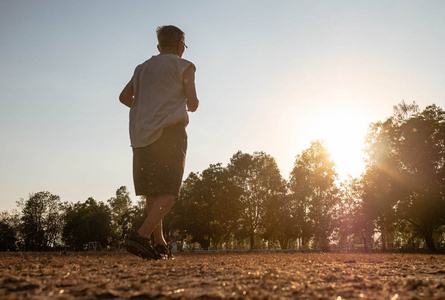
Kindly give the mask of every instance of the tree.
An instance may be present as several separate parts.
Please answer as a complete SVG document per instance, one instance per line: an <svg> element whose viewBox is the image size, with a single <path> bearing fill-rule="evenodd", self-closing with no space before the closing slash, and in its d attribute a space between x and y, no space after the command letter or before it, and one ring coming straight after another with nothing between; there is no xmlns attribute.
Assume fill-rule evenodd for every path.
<svg viewBox="0 0 445 300"><path fill-rule="evenodd" d="M114 234L113 239L113 244L122 244L125 238L126 233L131 232L131 224L130 211L132 204L129 192L125 186L121 186L116 192L116 196L109 199L108 201L111 211L113 231Z"/></svg>
<svg viewBox="0 0 445 300"><path fill-rule="evenodd" d="M396 222L395 207L397 196L395 195L403 184L397 166L397 161L395 157L395 153L392 149L392 144L394 140L393 131L394 123L392 119L389 119L384 122L378 122L370 125L369 131L365 141L365 148L368 155L368 161L365 173L362 177L363 185L363 208L366 218L374 221L377 229L380 233L381 244L383 250L389 249L393 249L393 238L396 227Z"/></svg>
<svg viewBox="0 0 445 300"><path fill-rule="evenodd" d="M413 225L415 230L423 236L427 245L430 250L435 250L434 236L440 227L445 224L445 170L445 111L432 104L420 113L416 113L408 118L398 120L395 130L396 141L394 147L405 185L398 198L396 209L399 216Z"/></svg>
<svg viewBox="0 0 445 300"><path fill-rule="evenodd" d="M233 235L237 227L239 211L238 197L240 191L228 180L228 171L219 163L211 165L200 174L190 173L182 186L179 200L174 205L171 211L166 217L171 219L172 226L166 225L169 227L180 229L191 237L191 242L199 242L203 248L207 248L212 244L219 245L229 240Z"/></svg>
<svg viewBox="0 0 445 300"><path fill-rule="evenodd" d="M12 222L14 218L9 213L5 211L5 212L0 213L0 251L12 251L16 250L17 234L17 229Z"/></svg>
<svg viewBox="0 0 445 300"><path fill-rule="evenodd" d="M335 170L335 166L326 147L322 141L316 141L311 143L310 147L303 151L301 155L297 155L293 169L291 173L289 185L291 193L291 200L293 212L296 220L296 224L302 240L302 245L307 245L309 238L314 237L316 242L321 246L322 250L329 251L329 238L333 231L333 214L335 205L338 200L338 190L335 184L337 177Z"/></svg>
<svg viewBox="0 0 445 300"><path fill-rule="evenodd" d="M265 234L268 228L271 233L273 219L269 217L274 215L270 209L274 209L274 205L279 205L278 199L285 194L285 184L274 158L263 152L254 152L253 155L243 153L239 150L231 159L228 165L229 177L232 183L240 189L241 193L239 197L240 207L240 227L238 231L250 239L250 249L254 248L256 234Z"/></svg>
<svg viewBox="0 0 445 300"><path fill-rule="evenodd" d="M401 220L410 223L414 230L423 236L426 244L430 250L435 250L435 236L440 235L440 231L445 222L445 113L442 109L433 104L427 107L421 113L416 103L408 104L403 102L394 107L394 115L383 122L372 124L367 139L367 151L370 158L365 177L364 200L380 227L391 233L396 225L405 224ZM385 230L382 230L382 243L385 248Z"/></svg>
<svg viewBox="0 0 445 300"><path fill-rule="evenodd" d="M229 174L227 169L222 167L221 164L211 165L201 173L199 192L203 197L200 198L208 202L210 224L210 238L216 245L220 245L224 242L227 242L233 235L237 228L239 216L240 206L239 199L240 191L229 179Z"/></svg>
<svg viewBox="0 0 445 300"><path fill-rule="evenodd" d="M0 221L0 251L10 251L15 250L15 244L17 240L15 234L15 232L12 226L11 226L7 223L3 221Z"/></svg>
<svg viewBox="0 0 445 300"><path fill-rule="evenodd" d="M291 212L290 211L289 203L290 199L289 195L285 195L285 188L284 190L274 197L272 197L268 203L267 203L263 221L264 228L264 232L263 236L265 240L270 241L279 241L281 247L284 248L288 246L289 240L294 240L294 235L292 231L292 220L290 217ZM268 247L272 246L270 243Z"/></svg>
<svg viewBox="0 0 445 300"><path fill-rule="evenodd" d="M190 237L193 243L198 242L204 248L208 248L210 245L210 241L209 218L209 212L205 198L197 193L200 177L199 173L191 172L182 184L181 191L179 198L173 205L172 209L166 216L167 220L171 218L171 227L180 231L182 237Z"/></svg>
<svg viewBox="0 0 445 300"><path fill-rule="evenodd" d="M65 219L65 224L62 236L66 245L77 251L82 251L89 242L96 241L100 242L102 247L106 247L107 246L112 234L111 221L111 215L109 207L102 202L98 202L90 197L84 203L78 202L68 207Z"/></svg>
<svg viewBox="0 0 445 300"><path fill-rule="evenodd" d="M336 226L338 229L338 238L340 247L344 248L351 244L358 243L363 243L364 250L368 251L372 246L374 231L374 227L373 220L366 216L363 205L363 183L360 179L350 177L340 184L339 195L339 201L336 213Z"/></svg>
<svg viewBox="0 0 445 300"><path fill-rule="evenodd" d="M47 250L48 249L56 246L60 238L64 220L65 204L61 202L60 197L47 191L43 191L30 195L27 201L22 200L18 202L19 206L22 207L21 227L20 231L27 249L35 251Z"/></svg>
<svg viewBox="0 0 445 300"><path fill-rule="evenodd" d="M146 196L141 196L139 201L134 205L127 210L122 217L121 223L126 225L122 229L122 235L124 238L138 236L137 230L141 227L145 220L147 216L146 203ZM163 219L163 226L165 231L164 220Z"/></svg>

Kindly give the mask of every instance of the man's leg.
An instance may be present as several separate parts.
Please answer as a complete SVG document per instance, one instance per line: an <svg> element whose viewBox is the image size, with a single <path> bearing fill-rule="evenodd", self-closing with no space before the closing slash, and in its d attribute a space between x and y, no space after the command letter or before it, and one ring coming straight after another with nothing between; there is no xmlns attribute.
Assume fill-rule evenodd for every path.
<svg viewBox="0 0 445 300"><path fill-rule="evenodd" d="M147 197L147 217L145 221L138 231L139 235L145 238L149 238L152 232L155 237L155 242L161 244L166 245L165 240L162 233L162 219L168 212L172 206L176 197L170 194L161 194L156 197Z"/></svg>
<svg viewBox="0 0 445 300"><path fill-rule="evenodd" d="M167 243L164 237L163 232L162 219L155 227L153 231L154 238L155 244L160 244L166 246L167 246ZM155 197L146 197L146 203L147 217L151 213L153 206L157 198Z"/></svg>
<svg viewBox="0 0 445 300"><path fill-rule="evenodd" d="M156 226L153 231L154 238L155 244L159 244L167 247L167 243L164 237L163 232L162 219Z"/></svg>

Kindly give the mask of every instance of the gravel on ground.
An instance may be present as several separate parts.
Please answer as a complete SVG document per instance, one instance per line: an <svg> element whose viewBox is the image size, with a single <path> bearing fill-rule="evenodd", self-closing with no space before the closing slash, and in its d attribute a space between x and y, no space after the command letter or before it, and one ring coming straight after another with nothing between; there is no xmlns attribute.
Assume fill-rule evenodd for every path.
<svg viewBox="0 0 445 300"><path fill-rule="evenodd" d="M95 253L69 253L64 255L57 253L0 253L0 299L46 299L50 298L65 299L77 298L82 299L196 299L287 299L391 299L445 299L445 255L413 254L311 253L288 253L278 252L264 253L178 254L174 260L162 261L146 261L125 252L99 252Z"/></svg>

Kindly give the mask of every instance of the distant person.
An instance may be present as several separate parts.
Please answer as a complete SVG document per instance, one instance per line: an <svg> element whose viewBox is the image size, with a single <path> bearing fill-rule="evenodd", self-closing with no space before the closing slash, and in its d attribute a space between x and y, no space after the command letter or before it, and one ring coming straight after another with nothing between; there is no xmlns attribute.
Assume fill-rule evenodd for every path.
<svg viewBox="0 0 445 300"><path fill-rule="evenodd" d="M195 67L193 63L181 58L186 48L184 32L174 25L157 27L157 34L159 55L154 56L136 67L133 76L120 95L119 99L122 103L130 108L130 138L133 151L133 177L136 195L146 196L147 216L146 220L137 232L137 236L131 237L125 243L126 250L145 259L152 259L171 258L171 252L163 235L162 220L178 197L183 175L187 145L187 135L185 129L189 121L187 110L192 112L196 111L199 105L195 88ZM150 237L153 232L155 245L151 246Z"/></svg>

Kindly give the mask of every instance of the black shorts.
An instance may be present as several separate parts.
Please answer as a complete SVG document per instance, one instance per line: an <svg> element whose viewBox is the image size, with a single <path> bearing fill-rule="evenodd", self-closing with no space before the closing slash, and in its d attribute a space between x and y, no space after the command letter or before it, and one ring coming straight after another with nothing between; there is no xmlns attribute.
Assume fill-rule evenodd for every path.
<svg viewBox="0 0 445 300"><path fill-rule="evenodd" d="M187 149L187 136L184 124L178 122L177 124L164 128L161 137L153 143L147 146L138 148L133 148L133 177L136 195L155 196L165 193L178 197L184 171L186 151Z"/></svg>

